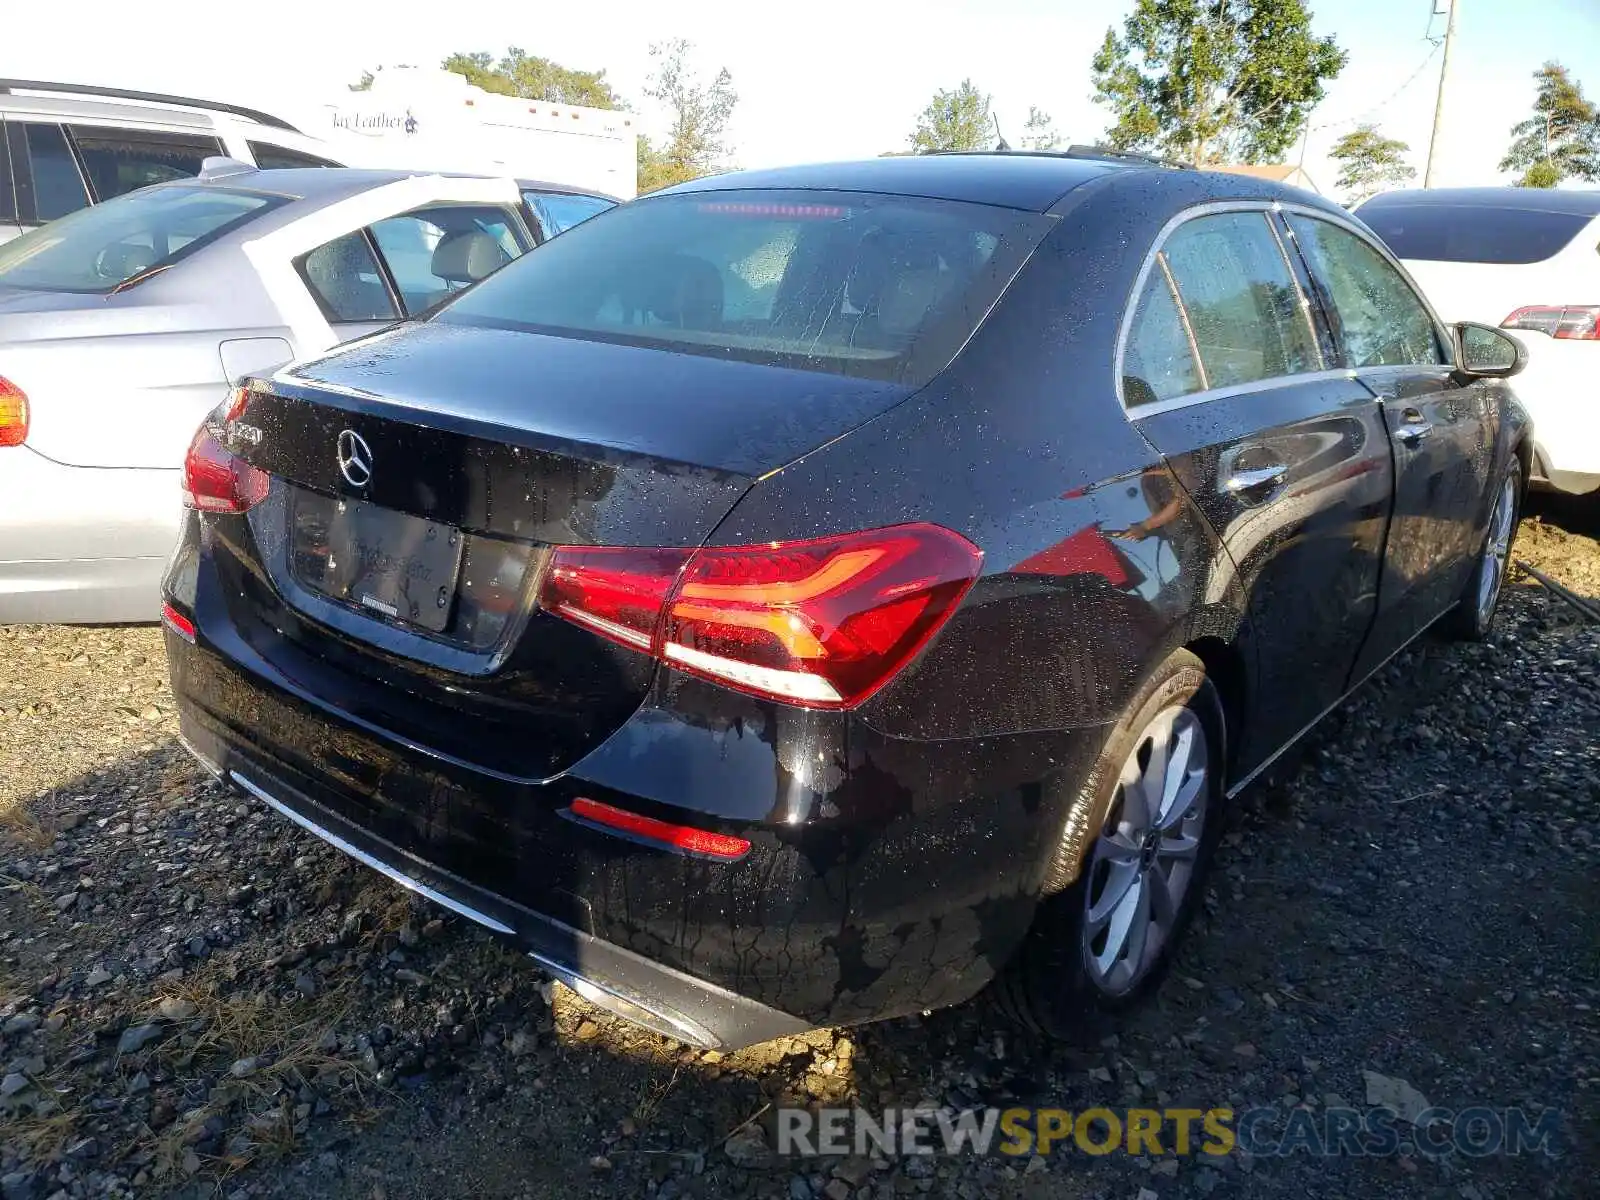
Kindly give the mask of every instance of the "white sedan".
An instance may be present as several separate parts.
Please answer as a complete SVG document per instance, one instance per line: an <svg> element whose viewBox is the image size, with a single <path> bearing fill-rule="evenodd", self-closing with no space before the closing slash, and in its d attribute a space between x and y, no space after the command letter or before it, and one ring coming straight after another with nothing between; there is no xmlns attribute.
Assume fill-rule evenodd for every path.
<svg viewBox="0 0 1600 1200"><path fill-rule="evenodd" d="M1600 190L1504 188L1397 190L1368 199L1355 212L1403 262L1446 321L1472 320L1512 330L1528 348L1528 366L1515 382L1515 391L1533 419L1536 444L1533 481L1569 493L1591 493L1600 488Z"/></svg>
<svg viewBox="0 0 1600 1200"><path fill-rule="evenodd" d="M148 187L79 211L0 246L0 622L139 622L158 618L160 574L175 542L181 511L181 469L188 444L205 416L226 398L235 381L422 313L533 246L517 185L510 180L335 169L265 170L213 158L200 178Z"/></svg>

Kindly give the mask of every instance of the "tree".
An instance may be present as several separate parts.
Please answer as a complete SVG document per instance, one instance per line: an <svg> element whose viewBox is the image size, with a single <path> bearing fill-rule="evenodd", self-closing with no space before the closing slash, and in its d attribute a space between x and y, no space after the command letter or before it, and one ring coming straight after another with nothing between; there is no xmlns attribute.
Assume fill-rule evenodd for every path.
<svg viewBox="0 0 1600 1200"><path fill-rule="evenodd" d="M1055 128L1051 116L1035 106L1030 106L1028 118L1024 125L1021 141L1022 148L1034 150L1054 150L1061 146L1062 138Z"/></svg>
<svg viewBox="0 0 1600 1200"><path fill-rule="evenodd" d="M914 152L949 150L974 150L991 146L996 141L991 115L991 96L978 91L969 78L965 79L955 90L938 90L920 115L908 141Z"/></svg>
<svg viewBox="0 0 1600 1200"><path fill-rule="evenodd" d="M1341 165L1335 185L1346 193L1347 205L1352 206L1387 187L1413 179L1417 172L1403 158L1410 150L1408 143L1379 134L1372 124L1364 124L1339 138L1330 151L1330 157Z"/></svg>
<svg viewBox="0 0 1600 1200"><path fill-rule="evenodd" d="M1348 56L1331 37L1314 38L1304 0L1138 0L1119 37L1111 28L1092 62L1096 101L1109 108L1115 118L1105 137L1119 149L1157 150L1200 166L1236 157L1250 163L1279 158L1292 145L1328 82L1343 69Z"/></svg>
<svg viewBox="0 0 1600 1200"><path fill-rule="evenodd" d="M1551 60L1533 74L1538 84L1533 116L1512 127L1513 142L1498 167L1502 171L1522 171L1519 187L1553 187L1569 177L1591 182L1600 181L1600 117L1595 104L1584 97L1581 86L1571 78L1568 68Z"/></svg>
<svg viewBox="0 0 1600 1200"><path fill-rule="evenodd" d="M659 146L641 135L638 150L639 188L643 193L726 169L726 134L738 97L729 72L724 66L708 83L689 63L692 47L686 40L677 39L649 47L654 66L643 93L665 109L670 119L669 131Z"/></svg>
<svg viewBox="0 0 1600 1200"><path fill-rule="evenodd" d="M468 82L489 92L556 103L580 105L605 109L620 109L625 106L605 77L605 70L587 71L565 67L549 59L528 55L520 48L510 47L496 65L488 52L453 53L442 62L443 69L465 76Z"/></svg>

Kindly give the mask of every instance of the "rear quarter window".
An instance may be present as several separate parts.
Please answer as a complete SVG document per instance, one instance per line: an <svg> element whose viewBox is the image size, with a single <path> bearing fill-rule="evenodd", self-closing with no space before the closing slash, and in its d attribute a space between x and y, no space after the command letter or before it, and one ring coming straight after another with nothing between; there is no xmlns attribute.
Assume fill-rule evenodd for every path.
<svg viewBox="0 0 1600 1200"><path fill-rule="evenodd" d="M1401 260L1447 261L1492 264L1527 264L1543 261L1561 252L1594 218L1589 216L1529 209L1464 205L1407 203L1403 205L1364 205L1356 213Z"/></svg>

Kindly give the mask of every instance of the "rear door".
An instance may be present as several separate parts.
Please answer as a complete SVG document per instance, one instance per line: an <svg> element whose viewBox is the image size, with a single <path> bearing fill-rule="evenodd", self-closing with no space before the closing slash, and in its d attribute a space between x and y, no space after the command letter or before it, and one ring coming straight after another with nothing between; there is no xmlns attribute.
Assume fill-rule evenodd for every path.
<svg viewBox="0 0 1600 1200"><path fill-rule="evenodd" d="M1370 237L1352 227L1306 213L1289 212L1286 226L1308 265L1337 346L1339 358L1381 402L1392 444L1395 467L1395 506L1386 544L1379 596L1379 618L1356 666L1357 678L1376 667L1452 605L1462 592L1481 539L1499 412L1486 387L1462 384L1455 376L1445 334L1407 279Z"/></svg>
<svg viewBox="0 0 1600 1200"><path fill-rule="evenodd" d="M1265 205L1205 205L1170 226L1149 264L1127 336L1120 374L1130 418L1167 460L1232 557L1248 598L1247 639L1258 674L1251 719L1244 728L1238 768L1246 772L1260 763L1340 699L1376 611L1383 538L1391 504L1392 464L1381 408L1367 388L1329 362L1330 347L1318 326L1294 264Z"/></svg>

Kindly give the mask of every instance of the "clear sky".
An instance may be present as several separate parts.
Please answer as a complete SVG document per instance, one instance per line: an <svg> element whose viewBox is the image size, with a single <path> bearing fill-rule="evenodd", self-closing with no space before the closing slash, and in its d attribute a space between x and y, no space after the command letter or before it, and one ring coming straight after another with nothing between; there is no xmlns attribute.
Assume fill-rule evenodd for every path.
<svg viewBox="0 0 1600 1200"><path fill-rule="evenodd" d="M1091 100L1090 61L1108 26L1121 20L1132 0L595 0L520 4L474 0L392 0L357 5L340 0L280 0L248 6L205 0L65 0L58 6L12 5L0 43L0 75L105 84L189 94L282 110L337 89L369 67L387 63L436 64L446 53L518 46L575 67L605 68L616 87L638 107L651 42L679 36L696 43L699 63L731 70L740 99L732 132L735 161L744 167L854 157L903 148L916 116L933 92L968 77L991 94L1004 131L1015 141L1031 103L1047 110L1070 141L1097 141L1107 117ZM1534 70L1550 57L1567 64L1592 96L1600 96L1600 0L1455 0L1460 10L1436 183L1494 183L1510 126L1530 113ZM1334 139L1362 119L1411 144L1420 181L1433 112L1440 57L1425 38L1435 0L1312 0L1315 30L1335 35L1351 59L1313 119L1305 166L1325 192L1335 176L1324 155ZM1444 17L1430 23L1441 36Z"/></svg>

